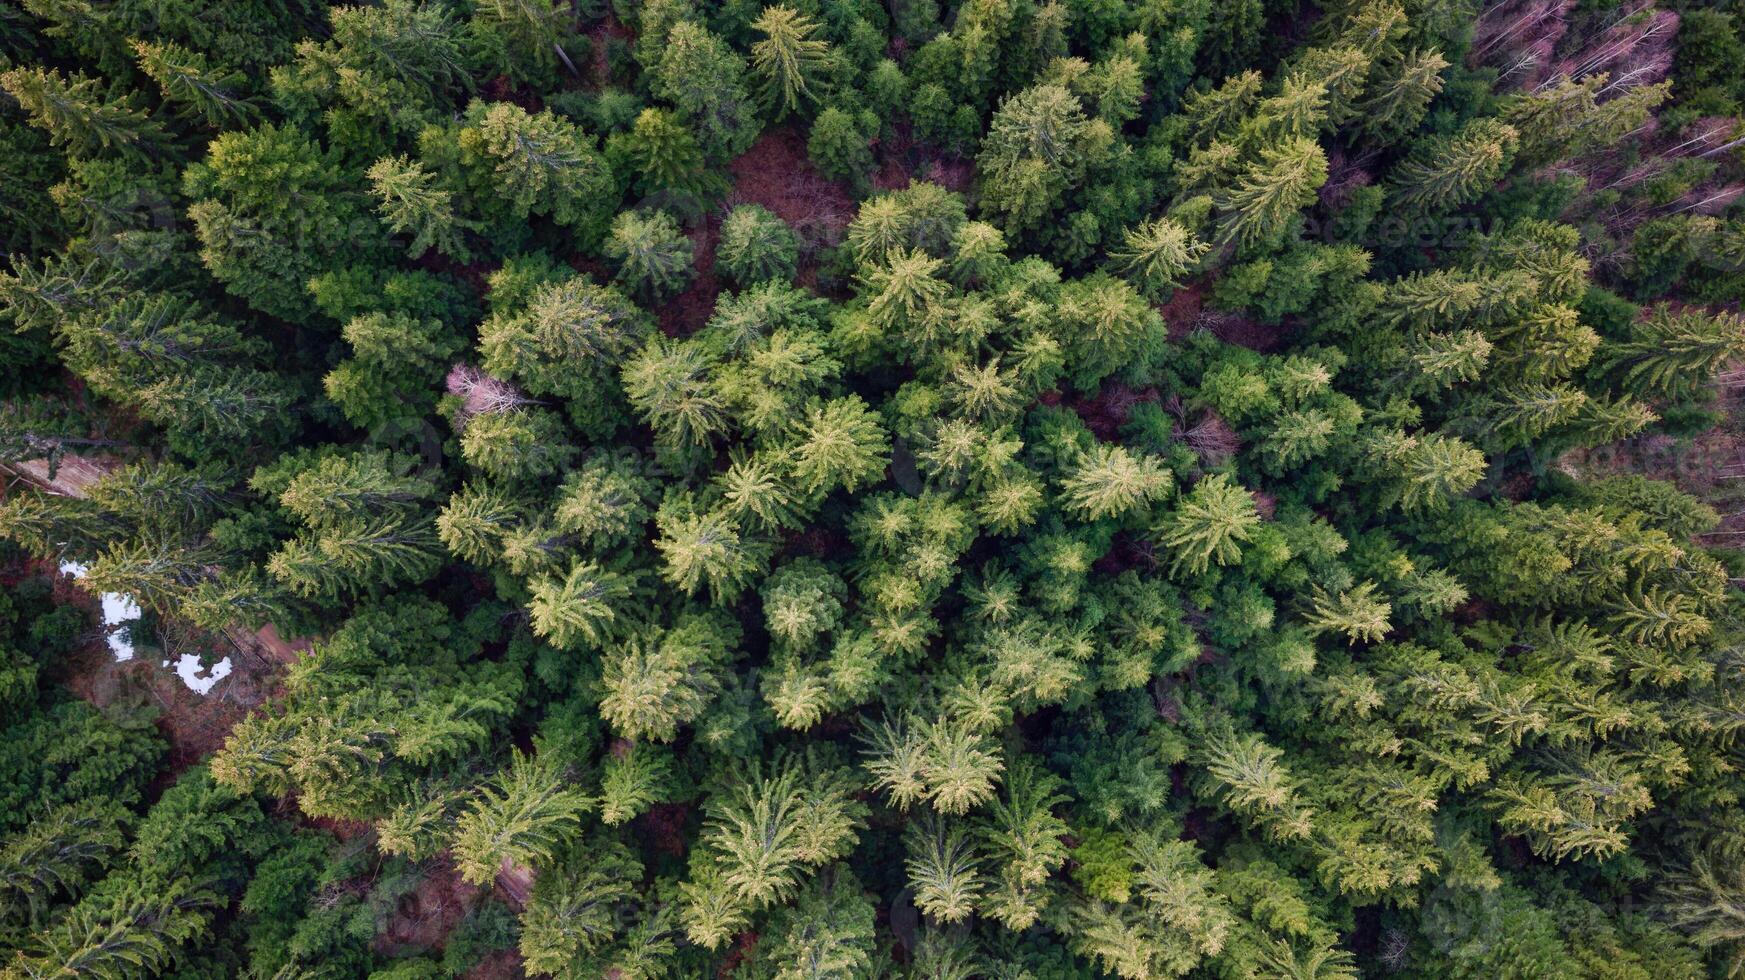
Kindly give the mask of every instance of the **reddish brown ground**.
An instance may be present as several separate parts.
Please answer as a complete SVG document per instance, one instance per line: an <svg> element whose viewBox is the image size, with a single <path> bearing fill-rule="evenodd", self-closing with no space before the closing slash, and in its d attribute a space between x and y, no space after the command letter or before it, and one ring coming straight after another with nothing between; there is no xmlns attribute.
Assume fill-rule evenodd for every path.
<svg viewBox="0 0 1745 980"><path fill-rule="evenodd" d="M373 833L374 829L372 825L364 821L340 819L327 817L310 817L303 813L297 803L295 797L288 796L280 799L277 813L281 818L297 822L332 834L340 840L346 842L354 841Z"/></svg>
<svg viewBox="0 0 1745 980"><path fill-rule="evenodd" d="M414 266L424 271L439 274L447 274L465 284L481 297L489 292L489 276L502 267L500 262L477 261L468 263L458 262L432 249L426 252L414 261Z"/></svg>
<svg viewBox="0 0 1745 980"><path fill-rule="evenodd" d="M1209 330L1223 342L1263 353L1272 353L1284 347L1294 331L1294 325L1289 321L1274 325L1268 325L1248 317L1237 314L1219 312L1210 314L1203 312L1200 325Z"/></svg>
<svg viewBox="0 0 1745 980"><path fill-rule="evenodd" d="M310 646L307 640L285 640L270 623L257 633L234 630L219 634L202 634L167 624L161 628L169 652L142 649L134 659L117 662L108 647L104 631L95 629L85 644L68 659L64 681L73 693L102 709L120 705L148 705L158 709L157 726L171 745L166 776L176 776L221 747L232 726L271 696L282 668ZM121 464L110 457L68 457L61 462L51 480L44 461L30 460L7 465L13 473L51 493L82 497L85 487ZM213 663L228 655L233 670L204 696L190 690L173 671L160 666L162 658L177 659L183 652L209 652ZM86 606L97 621L98 601L83 591L69 575L57 577L56 601ZM55 568L39 563L39 571L55 573Z"/></svg>
<svg viewBox="0 0 1745 980"><path fill-rule="evenodd" d="M758 942L758 933L749 930L738 935L735 940L733 945L719 967L717 973L717 977L729 977L752 951Z"/></svg>
<svg viewBox="0 0 1745 980"><path fill-rule="evenodd" d="M1207 276L1174 291L1166 302L1156 307L1166 323L1169 340L1179 341L1192 332L1199 320L1206 293L1210 291L1215 277Z"/></svg>
<svg viewBox="0 0 1745 980"><path fill-rule="evenodd" d="M480 890L460 877L448 855L444 853L426 863L422 879L412 891L401 899L395 911L373 940L372 946L379 953L390 956L441 948L448 936L480 901Z"/></svg>
<svg viewBox="0 0 1745 980"><path fill-rule="evenodd" d="M506 76L497 76L486 83L479 91L481 99L488 102L507 102L512 103L530 112L539 112L544 105L535 91L522 86L517 86Z"/></svg>
<svg viewBox="0 0 1745 980"><path fill-rule="evenodd" d="M822 176L808 157L805 134L791 125L766 130L747 152L728 164L733 183L725 204L729 207L743 203L755 203L769 209L795 229L808 252L838 243L857 207L846 186Z"/></svg>
<svg viewBox="0 0 1745 980"><path fill-rule="evenodd" d="M1565 471L1584 479L1634 473L1672 482L1682 490L1710 504L1722 518L1717 529L1699 540L1710 547L1745 548L1745 388L1720 386L1718 390L1721 420L1716 426L1689 439L1678 439L1658 433L1567 454L1556 464ZM1745 366L1732 366L1724 375Z"/></svg>
<svg viewBox="0 0 1745 980"><path fill-rule="evenodd" d="M1224 342L1264 353L1274 352L1284 347L1295 327L1289 320L1276 325L1267 325L1249 317L1208 307L1206 301L1216 281L1215 275L1208 275L1174 291L1168 300L1156 307L1164 319L1170 340L1179 341L1196 330L1208 330Z"/></svg>
<svg viewBox="0 0 1745 980"><path fill-rule="evenodd" d="M972 161L942 155L932 148L915 141L907 123L899 123L891 139L878 141L875 146L878 168L874 175L874 187L879 190L899 190L918 180L931 182L960 193L968 193L973 182L974 168Z"/></svg>
<svg viewBox="0 0 1745 980"><path fill-rule="evenodd" d="M728 164L733 183L721 206L689 233L694 246L696 277L684 291L654 307L662 331L669 336L687 336L706 324L725 285L715 270L715 253L722 215L738 204L758 204L770 210L793 228L802 241L801 281L808 279L816 251L839 243L856 206L846 187L819 174L807 155L804 134L790 125L766 130L748 151Z"/></svg>
<svg viewBox="0 0 1745 980"><path fill-rule="evenodd" d="M520 953L515 950L501 950L489 953L463 975L466 980L523 980L526 976Z"/></svg>
<svg viewBox="0 0 1745 980"><path fill-rule="evenodd" d="M686 851L684 831L690 809L688 805L681 803L659 803L651 807L649 811L641 816L638 822L647 840L657 849L675 856L683 856Z"/></svg>
<svg viewBox="0 0 1745 980"><path fill-rule="evenodd" d="M614 38L630 42L635 38L635 32L620 22L609 12L603 21L588 32L590 47L589 61L586 66L586 84L596 89L604 87L610 83L610 77L607 53L609 41Z"/></svg>
<svg viewBox="0 0 1745 980"><path fill-rule="evenodd" d="M719 235L720 216L712 214L698 227L690 232L694 250L694 265L697 271L696 277L686 289L669 300L653 304L661 331L670 337L683 337L700 330L712 315L722 285L715 271L715 248Z"/></svg>
<svg viewBox="0 0 1745 980"><path fill-rule="evenodd" d="M171 670L160 665L161 653L143 647L132 660L116 661L99 626L68 660L64 681L74 694L101 709L131 706L150 706L158 711L154 723L170 745L164 776L168 782L221 747L233 726L272 695L282 663L264 658L265 643L246 649L225 644L222 637L204 637L214 645L203 642L186 650L214 649L230 657L233 670L204 696L193 691ZM74 602L92 610L95 623L98 601L78 588L70 577L64 575L57 583L57 600Z"/></svg>
<svg viewBox="0 0 1745 980"><path fill-rule="evenodd" d="M1119 429L1127 423L1135 407L1144 402L1157 403L1161 396L1155 387L1136 390L1126 385L1112 382L1104 385L1094 396L1073 398L1068 403L1097 437L1105 441L1113 441L1118 437Z"/></svg>

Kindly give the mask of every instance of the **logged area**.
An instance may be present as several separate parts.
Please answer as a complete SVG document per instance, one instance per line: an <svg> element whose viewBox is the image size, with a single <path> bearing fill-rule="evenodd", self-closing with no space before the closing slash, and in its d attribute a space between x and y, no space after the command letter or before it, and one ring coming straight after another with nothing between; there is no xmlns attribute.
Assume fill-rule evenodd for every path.
<svg viewBox="0 0 1745 980"><path fill-rule="evenodd" d="M0 979L439 980L1061 980L1708 979L1745 977L1745 9L1735 0L189 0L0 0Z"/></svg>

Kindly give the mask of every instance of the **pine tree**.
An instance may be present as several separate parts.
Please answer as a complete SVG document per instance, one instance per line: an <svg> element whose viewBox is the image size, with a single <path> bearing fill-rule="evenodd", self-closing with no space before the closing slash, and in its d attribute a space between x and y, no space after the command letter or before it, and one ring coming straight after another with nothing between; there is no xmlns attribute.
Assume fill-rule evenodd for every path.
<svg viewBox="0 0 1745 980"><path fill-rule="evenodd" d="M1136 866L1140 886L1139 901L1115 904L1101 898L1080 899L1068 914L1066 931L1076 952L1092 959L1107 972L1131 980L1187 974L1207 958L1220 954L1236 922L1225 899L1214 890L1214 875L1202 863L1193 844L1177 840L1159 840L1147 833L1130 837L1130 859Z"/></svg>
<svg viewBox="0 0 1745 980"><path fill-rule="evenodd" d="M744 83L745 61L724 42L699 23L680 21L667 32L651 74L653 92L684 114L696 129L699 142L708 158L719 161L734 157L748 148L759 132L752 99Z"/></svg>
<svg viewBox="0 0 1745 980"><path fill-rule="evenodd" d="M853 845L865 809L849 799L850 782L837 772L810 772L792 761L780 765L772 776L754 770L705 802L706 819L700 844L715 861L708 880L696 884L713 885L729 903L751 911L791 899L800 889L802 874L842 857ZM688 928L694 941L714 946L698 932L720 935L719 931ZM688 902L694 909L707 892L693 891Z"/></svg>
<svg viewBox="0 0 1745 980"><path fill-rule="evenodd" d="M473 223L455 214L453 192L436 184L437 177L418 162L402 156L379 159L367 173L379 203L377 208L390 232L398 235L412 234L408 252L414 259L432 249L458 261L467 261L471 254L462 239L462 233L472 228Z"/></svg>
<svg viewBox="0 0 1745 980"><path fill-rule="evenodd" d="M133 885L122 893L78 904L68 916L35 938L33 948L19 951L13 967L23 977L80 975L115 978L163 973L173 966L186 943L207 932L212 912L223 905L223 897L183 879L171 882Z"/></svg>
<svg viewBox="0 0 1745 980"><path fill-rule="evenodd" d="M561 59L573 73L575 69L562 45L572 32L571 15L562 5L541 0L483 0L475 6L474 23L483 26L502 40L509 56L509 63L520 78L535 79L549 74Z"/></svg>
<svg viewBox="0 0 1745 980"><path fill-rule="evenodd" d="M295 61L277 67L270 80L274 97L296 124L312 129L322 128L366 158L376 158L417 141L426 127L446 121L459 106L459 99L472 87L471 64L490 42L458 26L451 8L409 0L386 0L378 5L330 7L331 38L297 45Z"/></svg>
<svg viewBox="0 0 1745 980"><path fill-rule="evenodd" d="M845 871L812 879L793 907L781 910L771 917L771 935L768 945L758 950L759 957L780 980L823 980L834 977L855 977L871 975L874 951L874 905L865 898L857 881Z"/></svg>
<svg viewBox="0 0 1745 980"><path fill-rule="evenodd" d="M658 340L648 345L625 365L623 373L624 390L632 405L649 421L661 443L675 447L706 446L727 427L723 404L708 376L710 357L700 345L675 341Z"/></svg>
<svg viewBox="0 0 1745 980"><path fill-rule="evenodd" d="M825 94L826 86L819 77L829 56L829 43L812 37L819 27L809 18L787 5L767 6L751 26L764 37L751 45L751 66L762 79L761 94L765 101L775 107L777 120L801 110L806 103L815 101Z"/></svg>
<svg viewBox="0 0 1745 980"><path fill-rule="evenodd" d="M296 322L314 317L316 308L308 287L310 279L340 266L373 259L382 242L351 183L351 172L337 151L323 149L297 127L266 125L249 130L222 133L208 145L206 160L184 171L184 190L195 201L189 208L206 268L235 295L260 311Z"/></svg>
<svg viewBox="0 0 1745 980"><path fill-rule="evenodd" d="M1260 72L1250 70L1238 75L1228 77L1218 86L1191 94L1184 102L1183 111L1189 122L1194 140L1201 143L1210 143L1230 133L1239 122L1251 114L1263 83Z"/></svg>
<svg viewBox="0 0 1745 980"><path fill-rule="evenodd" d="M1082 183L1089 167L1103 158L1112 136L1106 123L1088 121L1079 100L1059 85L1038 85L1006 99L995 114L977 160L983 210L999 216L1008 232L1033 228L1060 203L1066 192Z"/></svg>
<svg viewBox="0 0 1745 980"><path fill-rule="evenodd" d="M669 790L672 773L670 756L658 748L639 743L620 743L612 748L605 762L601 790L601 820L609 826L621 824L645 812Z"/></svg>
<svg viewBox="0 0 1745 980"><path fill-rule="evenodd" d="M141 414L156 423L196 441L226 442L239 447L276 441L292 421L288 415L296 399L283 377L269 372L244 368L201 366L187 373L168 376L141 389L136 394Z"/></svg>
<svg viewBox="0 0 1745 980"><path fill-rule="evenodd" d="M1745 884L1737 864L1729 858L1701 853L1686 869L1681 869L1667 880L1657 907L1681 928L1693 934L1695 943L1705 948L1720 947L1727 949L1729 963L1736 968L1745 958L1745 917L1740 914L1740 896L1745 893Z"/></svg>
<svg viewBox="0 0 1745 980"><path fill-rule="evenodd" d="M1467 203L1492 186L1508 169L1517 140L1515 128L1490 119L1471 121L1458 135L1430 140L1395 168L1391 176L1393 201L1403 208L1417 210L1441 210Z"/></svg>
<svg viewBox="0 0 1745 980"><path fill-rule="evenodd" d="M457 870L465 881L479 886L494 882L502 864L536 865L553 861L561 848L578 834L581 815L593 807L593 801L578 789L570 788L555 764L540 757L515 754L510 766L480 790L466 811L459 817L452 846Z"/></svg>
<svg viewBox="0 0 1745 980"><path fill-rule="evenodd" d="M865 736L868 771L874 776L874 787L887 792L892 803L904 811L915 802L928 801L941 814L962 814L992 797L1003 763L984 735L961 724L945 719L934 722L904 717L894 721L886 719Z"/></svg>
<svg viewBox="0 0 1745 980"><path fill-rule="evenodd" d="M1221 473L1200 480L1155 530L1160 541L1175 554L1171 569L1197 575L1205 571L1213 561L1222 566L1240 562L1242 557L1241 543L1250 540L1252 530L1260 521L1252 495Z"/></svg>
<svg viewBox="0 0 1745 980"><path fill-rule="evenodd" d="M535 407L520 407L504 411L483 413L469 419L461 434L461 453L467 463L489 476L504 480L519 480L549 476L564 469L576 448L570 444L560 416L551 411Z"/></svg>
<svg viewBox="0 0 1745 980"><path fill-rule="evenodd" d="M33 125L48 133L52 143L78 155L93 156L109 151L138 156L151 150L160 136L160 128L150 118L121 101L105 95L98 80L75 73L70 79L53 70L19 67L0 73L0 87L23 107Z"/></svg>
<svg viewBox="0 0 1745 980"><path fill-rule="evenodd" d="M1383 137L1409 132L1421 121L1431 101L1443 88L1442 72L1449 64L1437 50L1414 50L1386 69L1384 77L1371 80L1365 97L1360 104L1362 125L1366 132Z"/></svg>
<svg viewBox="0 0 1745 980"><path fill-rule="evenodd" d="M1714 315L1692 310L1675 310L1666 304L1659 304L1645 317L1633 322L1629 339L1607 345L1611 369L1627 389L1646 397L1682 397L1706 383L1721 366L1745 354L1745 319L1730 313Z"/></svg>
<svg viewBox="0 0 1745 980"><path fill-rule="evenodd" d="M1171 217L1159 217L1142 222L1125 232L1122 249L1111 251L1110 256L1143 293L1157 298L1175 287L1180 277L1192 269L1210 248Z"/></svg>
<svg viewBox="0 0 1745 980"><path fill-rule="evenodd" d="M719 173L710 168L694 134L673 112L659 108L648 108L640 112L628 131L608 137L607 150L616 164L621 158L637 176L635 188L642 195L683 194L699 199L711 198L723 190L724 182Z"/></svg>
<svg viewBox="0 0 1745 980"><path fill-rule="evenodd" d="M872 135L867 132L861 119L834 105L824 109L813 122L808 133L808 157L823 175L846 182L857 195L866 193L870 186L870 176L875 164L870 145Z"/></svg>
<svg viewBox="0 0 1745 980"><path fill-rule="evenodd" d="M827 493L839 488L852 492L883 477L891 450L888 438L871 411L857 394L812 407L798 431L791 472L798 485L810 493Z"/></svg>
<svg viewBox="0 0 1745 980"><path fill-rule="evenodd" d="M596 646L614 633L620 604L632 592L630 583L625 577L603 569L592 563L578 563L562 578L543 579L532 584L532 599L529 606L534 632L559 648L572 649L583 645Z"/></svg>
<svg viewBox="0 0 1745 980"><path fill-rule="evenodd" d="M1254 124L1266 140L1293 140L1312 139L1327 121L1329 115L1328 104L1329 86L1337 80L1337 74L1323 73L1312 79L1294 72L1283 80L1278 93L1261 101L1256 109Z"/></svg>
<svg viewBox="0 0 1745 980"><path fill-rule="evenodd" d="M609 168L595 148L594 139L576 125L547 111L531 114L510 102L474 103L457 137L461 163L468 169L471 183L484 195L502 202L513 217L548 216L557 224L588 229L612 213L616 198Z"/></svg>
<svg viewBox="0 0 1745 980"><path fill-rule="evenodd" d="M1333 597L1318 592L1313 599L1313 612L1308 621L1310 628L1317 633L1332 632L1344 634L1350 644L1378 642L1388 634L1392 628L1389 618L1393 608L1390 603L1376 596L1376 585L1372 582L1364 582Z"/></svg>
<svg viewBox="0 0 1745 980"><path fill-rule="evenodd" d="M157 84L166 101L176 106L179 112L202 120L208 128L219 129L248 122L258 111L243 92L243 81L240 76L214 67L204 55L172 43L151 43L135 40L132 45L142 71Z"/></svg>
<svg viewBox="0 0 1745 980"><path fill-rule="evenodd" d="M935 275L945 263L920 252L899 249L888 254L885 262L862 273L861 282L870 299L867 309L869 318L886 331L898 333L911 332L926 320L944 313L942 307L950 288Z"/></svg>
<svg viewBox="0 0 1745 980"><path fill-rule="evenodd" d="M604 659L602 684L606 692L600 704L600 715L624 738L669 742L676 737L679 726L690 724L701 714L722 684L715 670L729 654L729 646L736 637L723 624L697 617L663 633L635 636L610 649Z"/></svg>
<svg viewBox="0 0 1745 980"><path fill-rule="evenodd" d="M640 537L651 515L648 502L655 494L655 484L642 474L634 456L601 454L591 459L567 478L561 490L554 517L557 526L565 532L578 535L598 548Z"/></svg>
<svg viewBox="0 0 1745 980"><path fill-rule="evenodd" d="M1246 246L1269 240L1280 233L1302 208L1314 202L1317 192L1328 176L1326 156L1319 146L1306 138L1293 138L1262 150L1259 157L1246 166L1235 186L1214 196L1214 204L1221 213L1219 236L1221 242Z"/></svg>
<svg viewBox="0 0 1745 980"><path fill-rule="evenodd" d="M1123 447L1098 442L1088 453L1082 453L1061 482L1062 507L1081 519L1092 521L1120 515L1144 506L1168 493L1173 483L1172 475L1159 458L1131 454Z"/></svg>
<svg viewBox="0 0 1745 980"><path fill-rule="evenodd" d="M427 482L395 472L405 463L386 454L361 454L327 456L288 481L279 502L302 521L306 531L283 545L266 564L270 574L294 592L306 596L355 594L428 578L442 562L442 550L433 519L422 507L432 491Z"/></svg>
<svg viewBox="0 0 1745 980"><path fill-rule="evenodd" d="M698 511L693 500L669 500L655 516L659 534L654 543L663 560L662 575L669 583L688 594L707 588L713 601L719 604L731 601L749 585L753 574L761 564L768 549L760 542L747 539L732 520L722 513Z"/></svg>
<svg viewBox="0 0 1745 980"><path fill-rule="evenodd" d="M664 211L641 212L629 211L620 214L614 221L603 252L619 264L617 277L642 295L657 299L681 291L695 274L692 243L680 230L676 221Z"/></svg>
<svg viewBox="0 0 1745 980"><path fill-rule="evenodd" d="M23 832L0 841L0 921L23 919L33 923L44 921L50 908L59 901L77 894L124 846L125 811L111 801L93 800L67 805L32 821Z"/></svg>
<svg viewBox="0 0 1745 980"><path fill-rule="evenodd" d="M1486 473L1489 465L1483 454L1460 439L1435 432L1416 437L1396 432L1374 436L1367 449L1381 473L1399 480L1398 489L1388 494L1406 510L1445 509L1453 499L1469 491Z"/></svg>
<svg viewBox="0 0 1745 980"><path fill-rule="evenodd" d="M754 204L736 206L722 222L716 252L717 260L738 284L747 285L770 279L787 281L794 276L799 249L799 239L787 224L763 207Z"/></svg>
<svg viewBox="0 0 1745 980"><path fill-rule="evenodd" d="M972 914L984 883L978 872L979 860L970 837L963 827L932 815L925 815L907 825L904 838L908 856L905 864L917 907L932 918L945 922L959 922Z"/></svg>
<svg viewBox="0 0 1745 980"><path fill-rule="evenodd" d="M1244 733L1208 731L1199 754L1199 761L1205 768L1209 793L1231 810L1260 825L1273 839L1301 839L1311 831L1311 815L1298 797L1294 779L1281 761L1284 754L1255 733Z"/></svg>
<svg viewBox="0 0 1745 980"><path fill-rule="evenodd" d="M998 881L982 901L983 911L1012 930L1028 929L1046 909L1048 880L1064 863L1069 855L1063 839L1069 832L1068 825L1051 811L1068 800L1059 792L1063 785L1057 777L1029 760L1016 760L1004 779L1001 794L988 804L987 817L980 830Z"/></svg>
<svg viewBox="0 0 1745 980"><path fill-rule="evenodd" d="M585 859L571 854L562 864L537 876L531 897L521 915L520 950L529 971L557 975L573 971L581 958L606 948L622 929L624 908L636 898L632 882L641 878L642 867L625 847L589 840Z"/></svg>

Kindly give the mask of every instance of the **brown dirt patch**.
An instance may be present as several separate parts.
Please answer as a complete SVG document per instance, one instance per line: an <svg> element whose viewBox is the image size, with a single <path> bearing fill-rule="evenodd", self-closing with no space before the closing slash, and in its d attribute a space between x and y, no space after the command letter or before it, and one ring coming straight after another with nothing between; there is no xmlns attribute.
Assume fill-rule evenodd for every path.
<svg viewBox="0 0 1745 980"><path fill-rule="evenodd" d="M1681 490L1711 505L1722 518L1717 529L1697 540L1706 547L1745 548L1745 388L1717 386L1717 409L1723 416L1717 425L1691 438L1681 439L1655 432L1603 446L1569 452L1556 465L1577 478L1594 479L1632 473L1674 483ZM1732 374L1742 366L1734 365L1722 374Z"/></svg>
<svg viewBox="0 0 1745 980"><path fill-rule="evenodd" d="M1273 353L1283 348L1295 330L1295 324L1288 320L1272 326L1239 314L1202 312L1202 327L1209 330L1223 342L1263 353Z"/></svg>
<svg viewBox="0 0 1745 980"><path fill-rule="evenodd" d="M712 214L698 227L690 232L694 250L694 266L697 271L696 277L686 289L670 299L653 304L660 329L668 337L684 337L701 329L712 315L722 285L715 271L715 250L719 235L720 216Z"/></svg>
<svg viewBox="0 0 1745 980"><path fill-rule="evenodd" d="M516 950L497 950L486 955L462 976L467 980L525 980L526 975L521 954Z"/></svg>
<svg viewBox="0 0 1745 980"><path fill-rule="evenodd" d="M1215 279L1209 276L1195 281L1187 286L1174 291L1166 302L1156 307L1165 322L1170 341L1180 341L1191 333L1199 321L1205 298Z"/></svg>
<svg viewBox="0 0 1745 980"><path fill-rule="evenodd" d="M487 102L507 102L512 103L529 112L535 113L543 109L543 103L537 94L531 89L521 86L517 86L506 76L500 75L485 83L479 90L480 97Z"/></svg>
<svg viewBox="0 0 1745 980"><path fill-rule="evenodd" d="M898 123L893 128L892 137L878 141L874 146L878 167L873 179L877 190L900 190L917 180L932 182L955 192L968 194L972 187L975 173L972 161L943 155L931 146L917 142L908 123Z"/></svg>
<svg viewBox="0 0 1745 980"><path fill-rule="evenodd" d="M480 890L462 879L445 852L430 861L423 867L423 877L413 890L401 898L393 914L377 934L371 945L377 952L390 956L431 949L439 949L450 934L476 905L480 897Z"/></svg>
<svg viewBox="0 0 1745 980"><path fill-rule="evenodd" d="M482 298L489 293L489 277L501 267L501 262L481 261L462 263L431 249L413 261L414 267L430 273L447 275L461 282Z"/></svg>
<svg viewBox="0 0 1745 980"><path fill-rule="evenodd" d="M170 744L166 774L176 777L222 747L232 727L273 694L284 660L269 659L263 652L268 645L245 633L237 634L255 645L249 648L226 642L223 636L179 630L172 623L159 628L166 638L164 649L140 645L132 659L117 661L108 645L106 629L95 627L83 645L66 660L64 681L73 694L102 710L148 706L158 710L155 725ZM211 663L228 656L232 670L203 695L189 688L165 662L173 663L184 654L208 651ZM56 583L56 599L90 608L95 623L98 600L78 587L70 576L61 576Z"/></svg>
<svg viewBox="0 0 1745 980"><path fill-rule="evenodd" d="M1075 398L1067 403L1101 441L1113 441L1118 437L1119 429L1127 423L1135 407L1144 402L1158 403L1161 399L1157 388L1134 389L1121 383L1107 383L1093 396L1086 398Z"/></svg>
<svg viewBox="0 0 1745 980"><path fill-rule="evenodd" d="M638 822L647 841L658 850L681 858L686 852L686 847L684 831L690 812L689 806L681 803L658 803L639 818Z"/></svg>
<svg viewBox="0 0 1745 980"><path fill-rule="evenodd" d="M1296 328L1296 323L1288 318L1279 324L1269 325L1241 314L1209 308L1206 304L1217 277L1211 274L1174 291L1168 300L1156 307L1165 322L1170 340L1178 342L1197 330L1209 331L1221 341L1263 353L1272 353L1282 348Z"/></svg>
<svg viewBox="0 0 1745 980"><path fill-rule="evenodd" d="M635 32L623 24L609 12L603 21L587 32L590 46L589 59L586 68L586 83L595 89L604 88L611 82L607 53L609 42L614 39L630 42L635 39Z"/></svg>
<svg viewBox="0 0 1745 980"><path fill-rule="evenodd" d="M715 254L723 213L740 204L760 204L793 227L802 241L802 282L812 274L816 251L839 243L856 206L845 186L820 175L807 156L804 135L790 125L765 131L750 149L728 165L733 183L721 207L688 233L693 243L696 277L683 292L654 305L660 327L667 336L684 337L703 327L712 315L723 284L715 269Z"/></svg>
<svg viewBox="0 0 1745 980"><path fill-rule="evenodd" d="M858 207L845 185L821 175L808 157L805 134L790 125L767 129L748 151L728 164L733 183L726 204L756 203L770 210L794 228L808 252L838 243Z"/></svg>

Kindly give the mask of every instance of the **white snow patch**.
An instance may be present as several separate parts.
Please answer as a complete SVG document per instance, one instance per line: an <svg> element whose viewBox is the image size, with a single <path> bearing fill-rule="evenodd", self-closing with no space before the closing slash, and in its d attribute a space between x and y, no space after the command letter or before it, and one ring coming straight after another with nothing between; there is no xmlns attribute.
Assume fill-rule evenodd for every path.
<svg viewBox="0 0 1745 980"><path fill-rule="evenodd" d="M142 614L141 608L131 596L118 593L102 593L99 598L107 642L116 661L121 662L131 660L134 656L133 644L124 630L117 628L124 624L138 620ZM75 578L83 578L88 566L75 561L62 561L60 571Z"/></svg>
<svg viewBox="0 0 1745 980"><path fill-rule="evenodd" d="M216 684L231 673L232 665L229 657L224 658L209 668L204 668L200 658L193 654L182 654L173 667L178 676L187 687L199 694L207 695ZM165 661L164 666L170 666L169 662Z"/></svg>
<svg viewBox="0 0 1745 980"><path fill-rule="evenodd" d="M100 601L107 642L117 662L131 661L135 655L134 646L121 625L139 620L143 611L131 596L118 593L102 593ZM229 656L208 668L204 667L199 656L192 654L183 654L173 664L166 659L160 666L172 668L180 680L190 689L201 695L207 695L216 684L230 674L233 668ZM88 566L75 561L62 561L60 571L75 578L83 578Z"/></svg>

